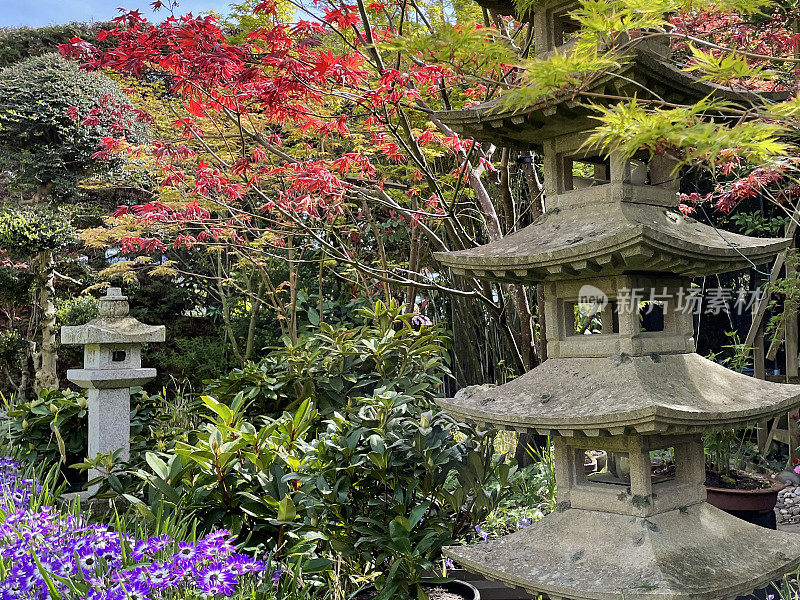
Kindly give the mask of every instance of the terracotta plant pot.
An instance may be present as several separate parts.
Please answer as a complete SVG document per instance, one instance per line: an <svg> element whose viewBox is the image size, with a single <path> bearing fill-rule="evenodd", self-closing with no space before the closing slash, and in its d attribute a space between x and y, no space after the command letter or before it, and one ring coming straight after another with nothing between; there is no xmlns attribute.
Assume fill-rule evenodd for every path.
<svg viewBox="0 0 800 600"><path fill-rule="evenodd" d="M607 466L608 458L607 451L594 451L594 456L597 462L597 471L601 472L605 470Z"/></svg>
<svg viewBox="0 0 800 600"><path fill-rule="evenodd" d="M592 474L598 471L598 466L597 459L587 453L584 456L584 470L586 475Z"/></svg>
<svg viewBox="0 0 800 600"><path fill-rule="evenodd" d="M720 488L706 486L708 503L724 511L764 513L773 510L777 502L778 492L785 487L784 483L776 482L773 487L765 489L743 490Z"/></svg>

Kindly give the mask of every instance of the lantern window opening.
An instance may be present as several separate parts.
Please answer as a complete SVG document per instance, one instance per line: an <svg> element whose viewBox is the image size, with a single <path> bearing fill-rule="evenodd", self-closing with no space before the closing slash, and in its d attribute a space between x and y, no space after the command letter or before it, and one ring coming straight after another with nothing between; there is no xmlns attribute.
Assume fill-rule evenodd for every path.
<svg viewBox="0 0 800 600"><path fill-rule="evenodd" d="M112 362L124 362L127 356L127 352L124 350L114 350L112 353Z"/></svg>
<svg viewBox="0 0 800 600"><path fill-rule="evenodd" d="M623 180L632 185L664 188L671 189L680 184L680 176L674 172L675 160L667 156L658 155L650 156L648 152L641 151L626 160L624 169Z"/></svg>
<svg viewBox="0 0 800 600"><path fill-rule="evenodd" d="M630 485L630 465L629 452L608 452L607 465L605 470L587 476L587 482L595 484L625 486ZM674 448L670 447L650 452L651 474L650 472L652 486L677 480L677 466L674 460Z"/></svg>
<svg viewBox="0 0 800 600"><path fill-rule="evenodd" d="M646 301L641 303L639 310L639 332L661 332L665 330L665 304L660 301Z"/></svg>
<svg viewBox="0 0 800 600"><path fill-rule="evenodd" d="M581 29L580 24L569 16L569 13L562 13L553 15L553 40L554 48L558 48L574 40L576 40Z"/></svg>
<svg viewBox="0 0 800 600"><path fill-rule="evenodd" d="M573 156L567 156L563 158L564 164L563 172L564 172L563 190L566 191L578 190L607 184L611 182L611 169L609 159L598 156L583 157Z"/></svg>
<svg viewBox="0 0 800 600"><path fill-rule="evenodd" d="M567 319L565 330L568 336L619 334L619 317L616 310L616 302L607 303L574 301L566 303L567 309L564 314Z"/></svg>

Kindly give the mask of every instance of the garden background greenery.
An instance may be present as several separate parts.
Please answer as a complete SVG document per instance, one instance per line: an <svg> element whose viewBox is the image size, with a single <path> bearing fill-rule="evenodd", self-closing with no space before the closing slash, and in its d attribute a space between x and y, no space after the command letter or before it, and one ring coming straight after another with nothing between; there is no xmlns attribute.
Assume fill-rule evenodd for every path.
<svg viewBox="0 0 800 600"><path fill-rule="evenodd" d="M226 15L180 16L178 7L165 2L164 23L146 23L137 12L123 12L114 22L0 30L0 391L5 405L0 480L5 497L0 538L18 540L0 548L0 598L186 598L235 595L241 598L345 598L374 585L381 600L424 597L421 579L448 573L440 548L517 530L555 508L555 485L547 440L456 423L433 402L469 385L502 384L547 359L541 286L494 284L441 271L432 253L467 248L517 232L542 214L546 204L537 154L460 139L433 112L497 98L522 110L547 94L580 89L624 59L623 37L667 36L684 67L699 77L749 89L789 91L789 99L750 111L747 118L708 123L701 118L708 106L604 105L594 143L605 149L675 153L683 171L682 210L729 230L757 236L780 235L797 197L795 33L787 24L799 17L794 2L584 1L574 15L583 34L571 53L543 60L532 57L530 8L519 0L516 15L501 16L470 1L305 3L243 1ZM147 346L144 361L160 373L155 381L131 395L132 457L86 457L86 396L66 382L65 369L81 364L81 349L59 346L58 327L84 324L97 314L97 295L110 284L122 285L137 319L167 327L167 343ZM749 368L740 340L749 323L725 311L702 318L697 349L738 370ZM105 473L92 510L63 501L62 493L82 487L89 467ZM763 284L763 272L758 267L696 284L750 291ZM776 286L774 331L797 299L796 284L781 280ZM761 463L780 467L783 456L766 456ZM43 543L21 545L35 531Z"/></svg>

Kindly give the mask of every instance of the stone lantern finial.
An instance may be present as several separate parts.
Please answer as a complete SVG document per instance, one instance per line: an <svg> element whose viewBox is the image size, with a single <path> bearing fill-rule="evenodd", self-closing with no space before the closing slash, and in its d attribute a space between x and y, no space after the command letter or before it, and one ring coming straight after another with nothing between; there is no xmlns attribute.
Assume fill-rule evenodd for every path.
<svg viewBox="0 0 800 600"><path fill-rule="evenodd" d="M79 326L64 326L61 330L61 340L63 344L84 344L84 369L69 369L66 376L70 381L88 390L88 458L122 449L121 459L128 460L130 447L130 388L143 384L155 377L156 369L141 367L141 349L144 343L165 341L165 327L145 325L129 315L129 303L120 288L110 287L100 301L99 316L85 325ZM97 472L89 472L90 480L97 476Z"/></svg>
<svg viewBox="0 0 800 600"><path fill-rule="evenodd" d="M106 291L106 295L100 299L98 312L101 317L123 317L128 315L129 307L126 296L122 295L121 288L113 287L109 287Z"/></svg>

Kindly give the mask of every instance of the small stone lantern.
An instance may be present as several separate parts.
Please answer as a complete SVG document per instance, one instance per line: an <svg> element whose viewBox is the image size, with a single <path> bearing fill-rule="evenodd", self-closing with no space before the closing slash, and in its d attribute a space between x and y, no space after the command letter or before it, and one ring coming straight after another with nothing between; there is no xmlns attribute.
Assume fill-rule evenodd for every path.
<svg viewBox="0 0 800 600"><path fill-rule="evenodd" d="M129 305L120 288L111 287L100 301L99 316L83 326L64 326L61 330L61 340L63 344L84 344L84 368L67 370L68 380L88 390L88 458L122 449L121 459L128 460L130 449L130 387L145 384L156 376L156 368L141 368L141 349L143 344L151 342L163 342L165 338L165 327L146 325L128 315ZM97 471L89 471L90 480L98 476Z"/></svg>

